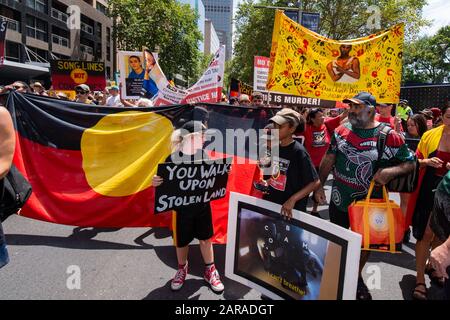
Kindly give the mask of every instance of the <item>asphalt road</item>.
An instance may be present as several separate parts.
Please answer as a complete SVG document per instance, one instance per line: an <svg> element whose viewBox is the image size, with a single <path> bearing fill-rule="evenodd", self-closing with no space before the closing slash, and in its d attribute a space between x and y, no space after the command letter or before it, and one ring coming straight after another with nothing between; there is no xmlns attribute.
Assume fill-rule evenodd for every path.
<svg viewBox="0 0 450 320"><path fill-rule="evenodd" d="M257 300L262 297L259 293L229 279L223 277L225 265L225 245L215 245L216 264L224 282L225 292L219 295L212 292L203 281L203 265L198 244L191 245L190 260L191 267L185 286L180 292L174 293L170 290L170 281L176 270L177 263L170 232L166 229L133 228L115 229L82 228L58 225L33 220L13 215L4 225L11 261L7 266L0 270L0 299L139 299L181 299L204 300ZM414 243L408 243L402 254L373 253L362 275L373 284L371 292L375 300L409 300L415 283ZM429 292L431 299L440 299L443 291L432 286ZM322 206L319 211L323 218L328 218L326 207ZM74 282L71 276L80 271L80 283ZM373 275L380 275L378 282L373 280ZM393 194L391 198L398 201L398 195ZM328 199L330 190L327 186Z"/></svg>

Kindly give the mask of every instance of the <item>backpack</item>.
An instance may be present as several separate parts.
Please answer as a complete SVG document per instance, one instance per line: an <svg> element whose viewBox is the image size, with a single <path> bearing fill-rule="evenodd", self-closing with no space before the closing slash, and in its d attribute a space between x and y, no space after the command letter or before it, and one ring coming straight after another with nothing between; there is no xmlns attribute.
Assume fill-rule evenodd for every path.
<svg viewBox="0 0 450 320"><path fill-rule="evenodd" d="M413 192L417 187L418 183L419 171L419 164L417 159L415 159L415 165L414 170L407 174L399 176L391 180L386 186L388 190L392 192L409 193ZM380 131L377 143L377 147L378 155L377 163L380 163L382 157L385 149L386 143L387 138L389 134L393 129L387 125L384 125Z"/></svg>
<svg viewBox="0 0 450 320"><path fill-rule="evenodd" d="M32 188L30 184L20 172L13 164L10 170L3 180L0 181L0 221L2 222L6 220L10 215L15 214L22 208L30 196L32 192Z"/></svg>

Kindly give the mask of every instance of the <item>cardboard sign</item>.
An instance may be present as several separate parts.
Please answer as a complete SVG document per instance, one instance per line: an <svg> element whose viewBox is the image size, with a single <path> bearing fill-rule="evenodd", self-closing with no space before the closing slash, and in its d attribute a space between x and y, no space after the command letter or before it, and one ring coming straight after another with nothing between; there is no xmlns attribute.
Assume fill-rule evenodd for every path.
<svg viewBox="0 0 450 320"><path fill-rule="evenodd" d="M337 107L335 101L326 100L318 98L305 97L301 96L297 96L288 94L284 94L272 92L268 92L268 103L274 105L300 106L307 107L333 108Z"/></svg>
<svg viewBox="0 0 450 320"><path fill-rule="evenodd" d="M245 195L235 193L231 193L229 205L227 246L226 251L226 277L252 288L273 299L318 300L328 300L355 299L357 286L361 239L361 235L305 213L293 210L293 217L289 220L283 219L280 213L282 207L277 204Z"/></svg>
<svg viewBox="0 0 450 320"><path fill-rule="evenodd" d="M270 58L261 56L255 56L254 59L254 82L253 87L258 91L265 91L266 89L266 85L269 73L270 62Z"/></svg>
<svg viewBox="0 0 450 320"><path fill-rule="evenodd" d="M74 90L75 86L82 84L87 84L90 88L91 92L96 91L103 91L106 86L106 70L104 62L75 61L69 60L51 60L51 74L53 89L56 90Z"/></svg>
<svg viewBox="0 0 450 320"><path fill-rule="evenodd" d="M161 186L156 188L155 203L155 213L165 212L173 209L198 204L205 203L225 197L229 171L231 167L231 158L215 161L210 160L191 163L167 163L159 164L157 174L164 180Z"/></svg>

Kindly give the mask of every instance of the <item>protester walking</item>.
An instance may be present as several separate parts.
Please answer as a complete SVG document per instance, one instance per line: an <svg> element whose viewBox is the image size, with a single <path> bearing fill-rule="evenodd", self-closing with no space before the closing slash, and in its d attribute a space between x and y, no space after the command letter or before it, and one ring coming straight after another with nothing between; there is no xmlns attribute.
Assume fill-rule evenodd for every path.
<svg viewBox="0 0 450 320"><path fill-rule="evenodd" d="M297 141L293 140L293 134L301 123L301 117L299 113L291 109L286 108L278 112L275 116L270 119L270 122L274 124L274 129L279 130L279 142L272 141L271 143L279 143L279 155L272 158L272 174L268 182L269 188L268 193L264 195L264 199L278 204L282 205L281 214L287 217L292 217L292 209L306 212L308 195L317 189L320 184L318 176L310 157L303 146Z"/></svg>
<svg viewBox="0 0 450 320"><path fill-rule="evenodd" d="M3 200L4 186L4 178L10 170L12 163L15 145L15 133L11 117L8 111L4 107L0 105L0 204ZM0 268L6 265L9 261L8 252L6 248L6 243L1 222L0 223Z"/></svg>
<svg viewBox="0 0 450 320"><path fill-rule="evenodd" d="M450 281L449 277L450 273L450 170L439 184L435 194L433 212L430 221L430 226L435 235L443 244L435 248L430 255L430 265L435 270L438 277L445 278L444 290L446 299L450 301Z"/></svg>
<svg viewBox="0 0 450 320"><path fill-rule="evenodd" d="M425 282L425 274L428 274L432 282L440 286L443 286L443 279L437 275L427 261L431 249L436 247L442 243L434 236L429 224L429 218L433 208L434 192L439 184L450 168L450 106L447 106L442 109L443 121L443 125L426 132L420 141L416 152L419 159L420 166L419 183L417 189L411 196L408 204L407 215L407 227L412 221L413 231L413 235L417 240L415 251L416 251L416 286L413 292L413 299L423 300L427 300L427 288Z"/></svg>
<svg viewBox="0 0 450 320"><path fill-rule="evenodd" d="M328 150L333 132L347 116L348 112L346 109L341 115L331 118L325 119L323 110L319 108L312 108L306 116L306 125L303 133L304 139L304 146L311 158L313 165L318 173L320 164L320 163ZM317 211L318 203L313 200L313 207L311 213L313 216L321 217Z"/></svg>
<svg viewBox="0 0 450 320"><path fill-rule="evenodd" d="M325 195L323 187L332 169L334 176L329 212L331 222L347 229L350 227L348 208L353 201L362 199L366 197L372 180L378 185L385 185L391 180L398 176L411 172L414 167L414 156L407 147L402 137L392 129L389 133L386 140L385 151L381 158L381 163L377 163L378 157L377 143L381 130L386 126L375 120L376 98L367 92L362 92L351 99L342 101L350 105L348 118L349 122L337 128L332 137L329 150L321 163L319 173L322 186L316 193L316 202L325 203ZM369 251L362 251L361 255L357 291L357 300L371 300L371 295L362 278L362 271L369 257Z"/></svg>
<svg viewBox="0 0 450 320"><path fill-rule="evenodd" d="M222 292L224 288L214 262L214 255L212 242L210 240L213 235L213 228L211 208L210 202L189 205L175 210L172 217L174 225L173 232L174 243L176 250L178 265L178 270L175 276L171 282L171 289L175 291L179 290L183 287L188 271L188 259L189 245L194 238L199 239L201 253L205 264L204 279L209 285L214 292ZM201 122L195 121L189 121L179 130L175 131L173 136L174 152L164 161L176 163L183 162L187 160L190 162L209 159L206 153L202 148L204 143L204 133L206 128ZM154 176L152 183L154 187L160 186L164 182L160 176Z"/></svg>

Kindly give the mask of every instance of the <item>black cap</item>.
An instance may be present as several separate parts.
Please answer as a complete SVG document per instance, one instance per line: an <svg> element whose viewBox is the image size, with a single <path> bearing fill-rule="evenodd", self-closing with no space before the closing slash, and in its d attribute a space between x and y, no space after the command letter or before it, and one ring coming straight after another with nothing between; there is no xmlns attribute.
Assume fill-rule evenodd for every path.
<svg viewBox="0 0 450 320"><path fill-rule="evenodd" d="M359 94L350 99L346 99L342 101L345 103L351 103L351 102L359 104L365 104L366 106L370 106L375 107L377 104L376 99L374 96L367 92L360 92Z"/></svg>

